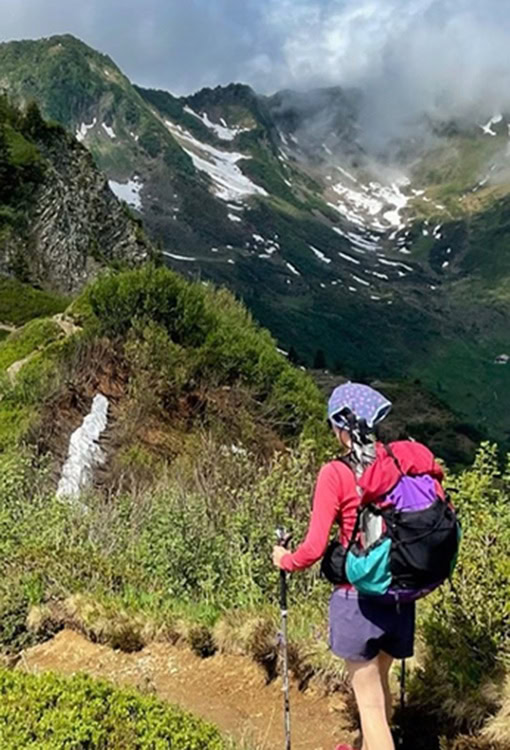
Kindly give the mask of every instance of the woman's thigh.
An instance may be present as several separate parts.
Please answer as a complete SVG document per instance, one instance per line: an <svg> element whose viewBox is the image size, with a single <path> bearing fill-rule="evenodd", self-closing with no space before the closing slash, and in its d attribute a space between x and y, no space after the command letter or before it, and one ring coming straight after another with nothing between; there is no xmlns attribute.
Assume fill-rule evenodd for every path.
<svg viewBox="0 0 510 750"><path fill-rule="evenodd" d="M346 661L346 666L355 695L359 711L363 718L371 714L385 719L386 713L386 701L384 689L380 671L378 657L368 662L360 662Z"/></svg>

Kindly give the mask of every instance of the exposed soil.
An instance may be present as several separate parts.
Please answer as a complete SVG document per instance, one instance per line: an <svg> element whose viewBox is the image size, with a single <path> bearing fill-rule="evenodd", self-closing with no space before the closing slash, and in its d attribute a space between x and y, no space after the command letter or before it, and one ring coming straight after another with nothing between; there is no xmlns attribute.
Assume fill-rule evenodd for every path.
<svg viewBox="0 0 510 750"><path fill-rule="evenodd" d="M282 683L279 679L268 685L264 671L250 660L237 656L219 655L206 659L201 659L188 650L163 643L155 643L137 653L127 654L90 642L76 632L65 630L48 642L24 652L17 667L32 672L52 671L66 675L82 672L111 681L119 685L129 685L158 696L214 723L224 732L241 741L253 742L257 750L273 750L284 747ZM310 690L302 694L293 685L291 691L293 750L331 750L340 741L353 741L353 735L348 730L348 721L345 710L345 698L338 694L327 698Z"/></svg>

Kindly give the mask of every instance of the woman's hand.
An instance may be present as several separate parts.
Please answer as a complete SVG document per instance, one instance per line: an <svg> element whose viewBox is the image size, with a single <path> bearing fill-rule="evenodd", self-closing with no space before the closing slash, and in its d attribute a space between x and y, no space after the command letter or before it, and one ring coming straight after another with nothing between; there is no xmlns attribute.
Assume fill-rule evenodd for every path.
<svg viewBox="0 0 510 750"><path fill-rule="evenodd" d="M278 545L273 548L273 563L277 568L281 568L281 561L284 556L289 553L289 550L282 546Z"/></svg>

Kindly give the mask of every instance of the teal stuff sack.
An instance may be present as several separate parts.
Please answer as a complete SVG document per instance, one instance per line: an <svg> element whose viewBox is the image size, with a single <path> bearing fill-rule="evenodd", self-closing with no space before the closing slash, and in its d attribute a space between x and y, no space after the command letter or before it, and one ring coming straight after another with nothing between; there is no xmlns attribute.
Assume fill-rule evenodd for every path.
<svg viewBox="0 0 510 750"><path fill-rule="evenodd" d="M393 541L389 538L385 538L372 545L366 550L362 549L359 544L354 544L348 552L346 562L346 573L348 581L363 595L383 595L387 593L392 581L392 574L390 568L390 554Z"/></svg>

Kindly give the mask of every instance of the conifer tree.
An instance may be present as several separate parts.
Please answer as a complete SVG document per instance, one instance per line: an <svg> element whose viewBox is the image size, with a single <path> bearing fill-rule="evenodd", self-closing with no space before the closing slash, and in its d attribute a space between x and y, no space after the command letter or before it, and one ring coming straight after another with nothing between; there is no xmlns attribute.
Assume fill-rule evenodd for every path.
<svg viewBox="0 0 510 750"><path fill-rule="evenodd" d="M6 202L13 187L12 183L13 173L13 168L11 163L9 146L6 137L4 123L0 123L0 202Z"/></svg>
<svg viewBox="0 0 510 750"><path fill-rule="evenodd" d="M327 364L325 354L322 349L317 349L314 360L314 369L318 369L323 370L327 368Z"/></svg>

